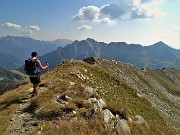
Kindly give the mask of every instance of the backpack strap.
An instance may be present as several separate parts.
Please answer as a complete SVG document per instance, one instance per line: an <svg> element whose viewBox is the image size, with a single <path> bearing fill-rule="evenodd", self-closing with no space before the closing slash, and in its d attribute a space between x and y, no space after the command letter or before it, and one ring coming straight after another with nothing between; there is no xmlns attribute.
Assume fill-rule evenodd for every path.
<svg viewBox="0 0 180 135"><path fill-rule="evenodd" d="M40 73L40 69L38 65L37 67L37 60L39 59L32 59L35 61L37 73L39 74Z"/></svg>

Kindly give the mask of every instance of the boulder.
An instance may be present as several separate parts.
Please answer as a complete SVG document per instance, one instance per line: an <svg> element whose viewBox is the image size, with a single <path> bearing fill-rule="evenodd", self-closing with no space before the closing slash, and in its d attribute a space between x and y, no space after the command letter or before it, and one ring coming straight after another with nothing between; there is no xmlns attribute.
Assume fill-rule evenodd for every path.
<svg viewBox="0 0 180 135"><path fill-rule="evenodd" d="M122 119L118 119L116 127L115 127L119 135L123 134L124 135L130 135L131 134L129 125L127 124L126 120Z"/></svg>
<svg viewBox="0 0 180 135"><path fill-rule="evenodd" d="M85 91L90 94L92 94L90 95L96 94L96 90L93 88L89 86L87 86L86 88L85 86Z"/></svg>
<svg viewBox="0 0 180 135"><path fill-rule="evenodd" d="M147 123L142 116L138 115L136 117L135 115L135 119L134 124L140 125L145 124L148 128L148 124Z"/></svg>
<svg viewBox="0 0 180 135"><path fill-rule="evenodd" d="M99 99L98 102L98 106L100 109L101 110L107 106L104 100L103 99Z"/></svg>
<svg viewBox="0 0 180 135"><path fill-rule="evenodd" d="M98 107L98 100L95 98L89 98L88 101L92 104L94 109L96 110Z"/></svg>
<svg viewBox="0 0 180 135"><path fill-rule="evenodd" d="M95 64L96 62L95 58L93 57L88 57L90 58L86 58L82 61L84 61L90 64Z"/></svg>
<svg viewBox="0 0 180 135"><path fill-rule="evenodd" d="M23 124L25 125L22 126L38 126L38 123L35 121L29 121Z"/></svg>
<svg viewBox="0 0 180 135"><path fill-rule="evenodd" d="M106 104L104 100L102 99L97 100L96 98L89 98L88 100L92 105L93 103L93 106L95 110L99 108L100 110L101 112L103 108L106 107Z"/></svg>
<svg viewBox="0 0 180 135"><path fill-rule="evenodd" d="M102 111L102 112L104 119L105 123L109 123L111 119L115 117L108 109L106 109Z"/></svg>
<svg viewBox="0 0 180 135"><path fill-rule="evenodd" d="M72 98L66 95L61 95L63 96L57 96L57 101L62 104L68 104L68 101L72 99Z"/></svg>
<svg viewBox="0 0 180 135"><path fill-rule="evenodd" d="M95 113L95 109L93 108L89 108L89 109L86 113L85 115L87 119L91 119L94 113Z"/></svg>

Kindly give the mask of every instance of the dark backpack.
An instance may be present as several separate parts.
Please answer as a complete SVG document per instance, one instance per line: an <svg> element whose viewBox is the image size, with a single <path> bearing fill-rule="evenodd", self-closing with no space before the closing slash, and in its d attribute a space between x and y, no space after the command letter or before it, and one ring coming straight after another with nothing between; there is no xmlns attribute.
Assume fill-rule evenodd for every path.
<svg viewBox="0 0 180 135"><path fill-rule="evenodd" d="M26 74L31 75L37 75L39 73L39 69L36 65L36 63L34 59L30 58L27 60L25 60L25 68Z"/></svg>

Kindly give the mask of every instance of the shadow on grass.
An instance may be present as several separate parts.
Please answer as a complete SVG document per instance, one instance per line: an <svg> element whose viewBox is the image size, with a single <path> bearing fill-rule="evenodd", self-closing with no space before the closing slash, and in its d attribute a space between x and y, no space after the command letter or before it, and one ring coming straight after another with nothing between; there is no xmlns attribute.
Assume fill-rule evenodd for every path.
<svg viewBox="0 0 180 135"><path fill-rule="evenodd" d="M22 99L17 98L13 98L7 101L5 101L0 103L0 111L5 109L12 105L13 104L19 104L23 103Z"/></svg>

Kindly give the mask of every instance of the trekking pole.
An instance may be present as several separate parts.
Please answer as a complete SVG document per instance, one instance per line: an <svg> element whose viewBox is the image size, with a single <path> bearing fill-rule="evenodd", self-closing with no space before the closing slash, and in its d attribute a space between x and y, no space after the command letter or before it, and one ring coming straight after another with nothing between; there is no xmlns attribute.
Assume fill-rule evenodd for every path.
<svg viewBox="0 0 180 135"><path fill-rule="evenodd" d="M46 66L48 64L48 74L50 83L50 87L52 90L52 85L50 73L49 69L49 65L48 62L46 62Z"/></svg>

